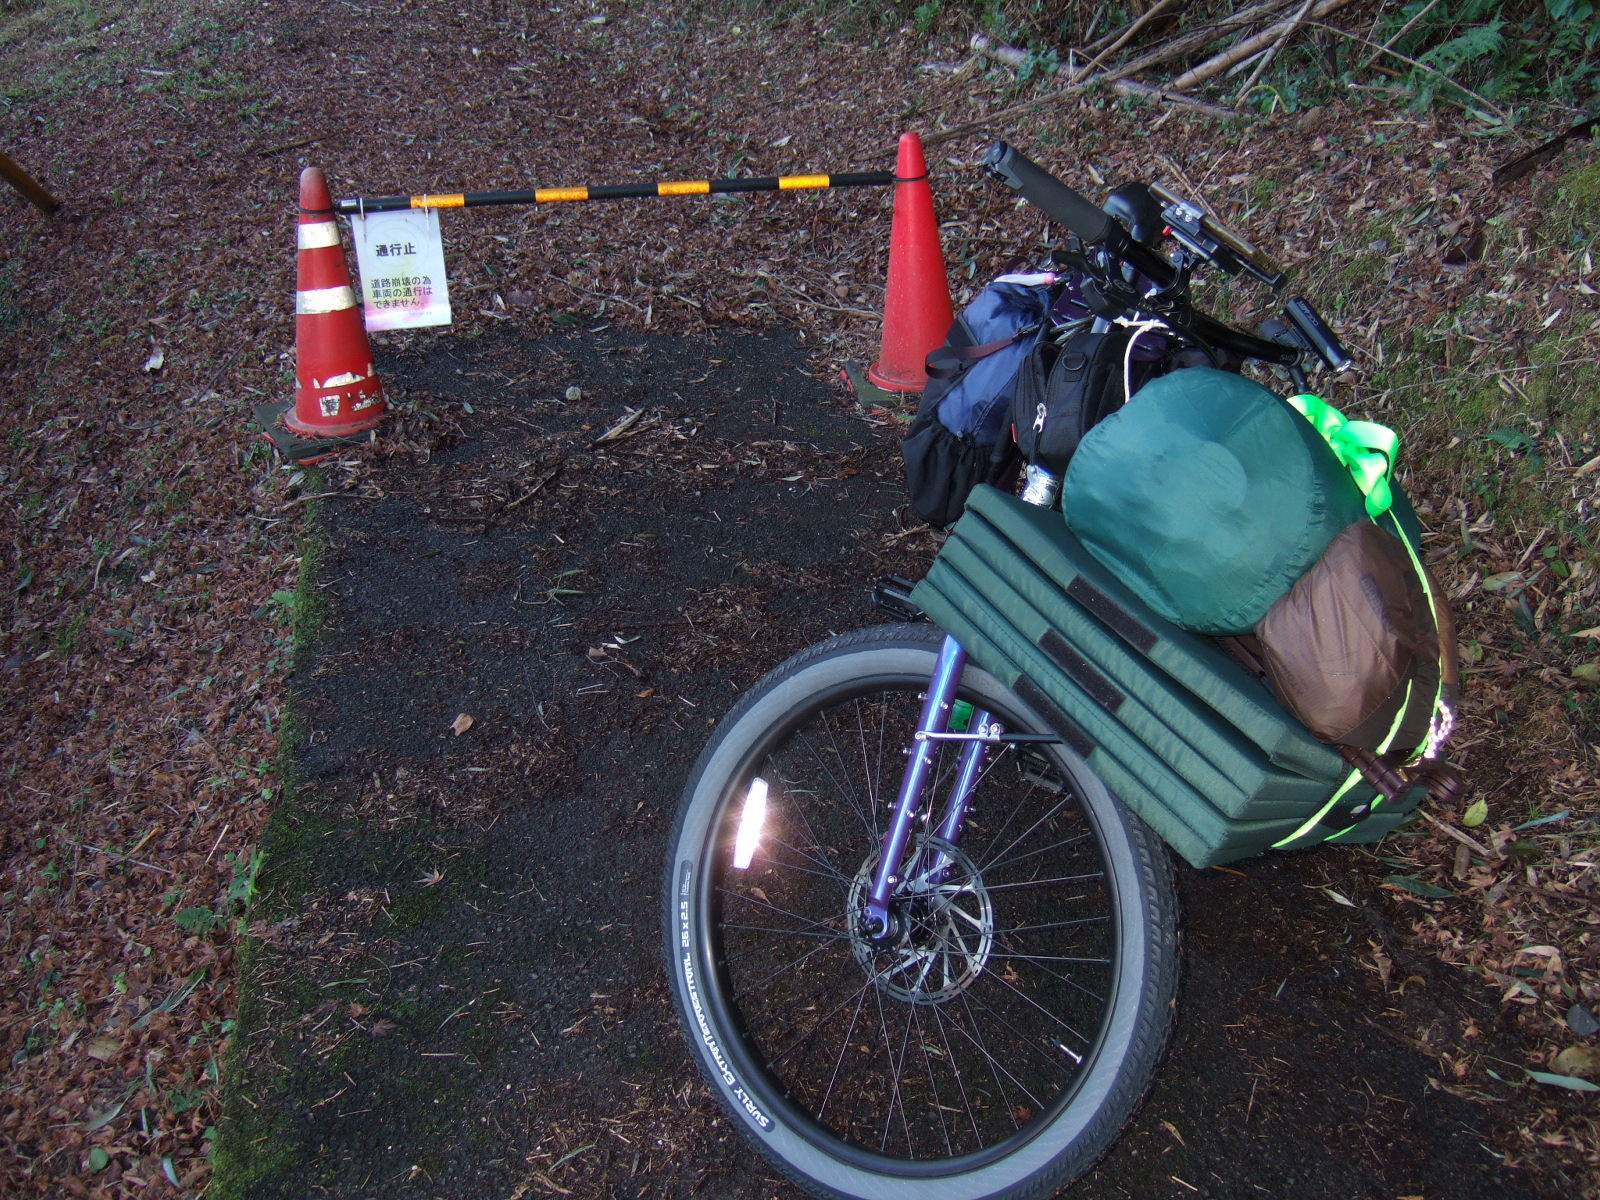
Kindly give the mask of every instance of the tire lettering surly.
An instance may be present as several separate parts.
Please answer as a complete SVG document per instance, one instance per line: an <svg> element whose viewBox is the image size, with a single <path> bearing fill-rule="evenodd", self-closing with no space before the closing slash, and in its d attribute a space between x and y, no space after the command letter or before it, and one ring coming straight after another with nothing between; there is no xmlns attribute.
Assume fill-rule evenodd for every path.
<svg viewBox="0 0 1600 1200"><path fill-rule="evenodd" d="M685 865L680 889L679 910L681 959L680 963L685 992L694 1016L700 1039L707 1051L718 1075L746 1113L764 1132L772 1129L772 1121L757 1106L730 1067L706 1016L699 992L693 958L690 950L689 894L691 887L692 866Z"/></svg>

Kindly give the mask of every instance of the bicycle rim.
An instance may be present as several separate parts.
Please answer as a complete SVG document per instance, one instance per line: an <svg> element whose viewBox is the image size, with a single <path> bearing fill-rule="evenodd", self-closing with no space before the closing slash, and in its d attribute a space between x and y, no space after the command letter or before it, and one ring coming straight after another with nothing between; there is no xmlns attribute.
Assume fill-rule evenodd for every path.
<svg viewBox="0 0 1600 1200"><path fill-rule="evenodd" d="M697 786L703 821L677 854L678 950L688 952L678 982L709 1073L753 1134L779 1128L792 1144L776 1154L813 1186L850 1193L842 1179L879 1177L918 1182L935 1194L966 1195L967 1183L943 1189L938 1181L983 1180L982 1189L1027 1189L1082 1169L1106 1140L1107 1095L1125 1112L1145 1081L1129 1091L1124 1069L1142 968L1128 972L1129 941L1145 947L1139 907L1129 907L1129 857L1106 848L1127 843L1120 815L1102 788L1057 748L1008 746L987 755L958 847L945 845L922 829L896 874L897 937L886 945L868 941L857 916L875 865L926 686L926 652L872 647L858 649L851 665L805 671L736 720ZM1016 732L1033 731L1018 704L981 672L969 672L963 700L992 710ZM752 779L764 783L768 808L748 866L736 866L734 856ZM929 795L936 803L947 797L960 742L942 747Z"/></svg>

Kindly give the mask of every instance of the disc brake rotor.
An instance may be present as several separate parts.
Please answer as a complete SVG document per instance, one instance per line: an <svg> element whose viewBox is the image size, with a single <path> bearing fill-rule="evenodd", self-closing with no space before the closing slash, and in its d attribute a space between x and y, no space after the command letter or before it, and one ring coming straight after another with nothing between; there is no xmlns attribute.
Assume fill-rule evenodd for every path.
<svg viewBox="0 0 1600 1200"><path fill-rule="evenodd" d="M887 995L906 1003L930 1005L948 1002L973 984L983 972L993 950L995 932L992 904L976 864L958 848L931 836L919 843L906 860L914 867L895 887L889 902L897 933L889 941L875 942L866 937L862 915L877 866L876 853L863 864L849 889L847 917L855 957L872 982Z"/></svg>

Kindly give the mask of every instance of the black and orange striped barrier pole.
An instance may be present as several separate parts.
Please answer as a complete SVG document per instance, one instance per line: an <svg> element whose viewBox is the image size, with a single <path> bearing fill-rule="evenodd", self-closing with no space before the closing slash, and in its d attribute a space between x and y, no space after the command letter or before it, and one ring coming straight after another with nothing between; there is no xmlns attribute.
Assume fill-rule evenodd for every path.
<svg viewBox="0 0 1600 1200"><path fill-rule="evenodd" d="M651 183L565 187L467 193L444 193L372 198L349 198L336 201L337 212L350 215L397 210L539 204L615 199L628 199L893 185L897 180L894 172L879 171L835 174L806 174L770 177L729 178L714 180L666 181Z"/></svg>

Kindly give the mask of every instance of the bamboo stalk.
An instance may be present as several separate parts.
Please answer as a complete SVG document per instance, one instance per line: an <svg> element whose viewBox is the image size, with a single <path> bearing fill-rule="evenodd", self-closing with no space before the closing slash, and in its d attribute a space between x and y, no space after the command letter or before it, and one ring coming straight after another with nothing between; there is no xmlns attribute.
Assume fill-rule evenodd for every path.
<svg viewBox="0 0 1600 1200"><path fill-rule="evenodd" d="M1236 105L1241 104L1250 93L1275 57L1302 24L1311 8L1314 0L1307 0L1292 19L1290 27L1271 46L1258 61L1235 100Z"/></svg>
<svg viewBox="0 0 1600 1200"><path fill-rule="evenodd" d="M1278 22L1256 34L1239 42L1181 75L1168 86L1175 91L1184 91L1210 78L1263 49L1287 37L1302 23L1309 19L1303 8L1299 15L1291 19ZM1310 17L1319 20L1349 4L1353 0L1321 0L1310 13Z"/></svg>
<svg viewBox="0 0 1600 1200"><path fill-rule="evenodd" d="M1201 28L1170 39L1143 55L1119 66L1100 78L1110 81L1138 74L1152 66L1183 56L1200 49L1225 34L1253 26L1261 20L1287 7L1290 0L1262 0L1230 15L1221 18Z"/></svg>

